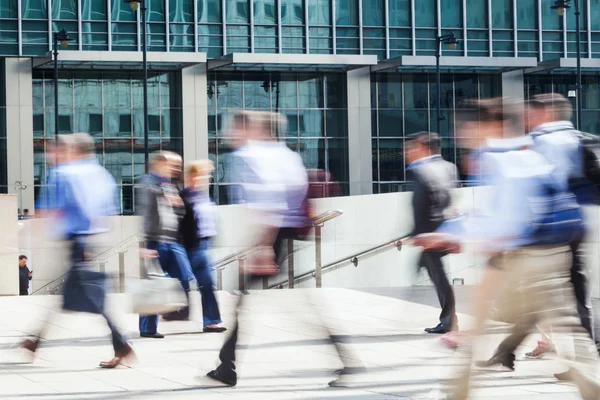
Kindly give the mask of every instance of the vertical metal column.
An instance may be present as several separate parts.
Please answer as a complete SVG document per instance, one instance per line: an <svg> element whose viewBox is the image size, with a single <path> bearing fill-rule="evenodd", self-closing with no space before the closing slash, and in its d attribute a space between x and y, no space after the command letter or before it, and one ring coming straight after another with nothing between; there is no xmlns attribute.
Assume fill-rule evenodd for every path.
<svg viewBox="0 0 600 400"><path fill-rule="evenodd" d="M125 253L123 252L119 252L119 290L120 294L125 292Z"/></svg>
<svg viewBox="0 0 600 400"><path fill-rule="evenodd" d="M240 292L245 290L245 268L244 263L245 265L245 260L243 259L239 259L238 262L238 270L239 288Z"/></svg>
<svg viewBox="0 0 600 400"><path fill-rule="evenodd" d="M287 242L287 251L288 257L287 261L288 267L288 288L293 290L294 286L294 280L295 276L294 265L294 243L293 239L288 239Z"/></svg>
<svg viewBox="0 0 600 400"><path fill-rule="evenodd" d="M582 82L581 59L581 39L580 16L580 7L579 0L575 0L576 33L577 37L576 43L577 61L577 124L577 129L580 130L582 125L582 99L583 95L582 90Z"/></svg>
<svg viewBox="0 0 600 400"><path fill-rule="evenodd" d="M146 1L143 1L141 10L142 24L142 41L143 63L143 76L144 74L143 89L144 131L144 150L145 170L146 174L149 170L149 130L148 107L148 76L147 53L147 15L146 17L147 8Z"/></svg>
<svg viewBox="0 0 600 400"><path fill-rule="evenodd" d="M218 268L217 271L217 290L223 290L223 270L220 268Z"/></svg>
<svg viewBox="0 0 600 400"><path fill-rule="evenodd" d="M322 288L322 253L321 244L322 246L321 239L321 226L316 226L315 229L315 272L316 288Z"/></svg>
<svg viewBox="0 0 600 400"><path fill-rule="evenodd" d="M139 258L139 277L140 279L144 279L146 277L145 258L140 255ZM139 251L146 248L146 246L145 242L141 241L140 243L139 241L139 247L138 251Z"/></svg>

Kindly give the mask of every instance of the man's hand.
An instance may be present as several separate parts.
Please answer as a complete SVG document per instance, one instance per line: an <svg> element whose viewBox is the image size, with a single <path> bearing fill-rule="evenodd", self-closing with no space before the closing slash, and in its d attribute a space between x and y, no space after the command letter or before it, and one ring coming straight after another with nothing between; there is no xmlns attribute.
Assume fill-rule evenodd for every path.
<svg viewBox="0 0 600 400"><path fill-rule="evenodd" d="M448 253L460 253L461 249L461 244L458 238L452 235L441 233L427 233L415 236L408 243L418 247L421 247L425 250L431 250L440 251Z"/></svg>
<svg viewBox="0 0 600 400"><path fill-rule="evenodd" d="M156 250L146 249L145 250L144 248L139 251L140 258L149 259L153 259L158 258L158 253Z"/></svg>
<svg viewBox="0 0 600 400"><path fill-rule="evenodd" d="M32 278L32 274L34 273L30 272L28 274L29 279L30 278Z"/></svg>

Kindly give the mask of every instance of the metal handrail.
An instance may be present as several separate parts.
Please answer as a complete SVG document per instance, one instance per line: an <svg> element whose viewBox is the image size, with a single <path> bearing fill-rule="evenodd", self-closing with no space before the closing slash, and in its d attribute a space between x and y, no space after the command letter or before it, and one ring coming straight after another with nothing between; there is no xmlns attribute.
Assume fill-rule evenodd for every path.
<svg viewBox="0 0 600 400"><path fill-rule="evenodd" d="M403 239L404 240L410 236L404 236L384 243L361 251L352 255L344 257L321 267L321 274L331 272L351 264L358 268L359 260L364 260L376 255L387 251L395 247L399 252L402 248ZM312 270L294 277L293 282L295 285L317 277L317 269ZM270 285L268 289L276 288L280 288L280 289L289 284L289 279L277 284Z"/></svg>
<svg viewBox="0 0 600 400"><path fill-rule="evenodd" d="M340 210L328 210L323 213L313 217L312 224L313 227L321 226L326 222L335 218L342 215L344 211Z"/></svg>
<svg viewBox="0 0 600 400"><path fill-rule="evenodd" d="M101 264L105 263L115 254L122 253L118 250L124 249L123 248L127 249L132 245L133 241L138 242L140 237L144 236L142 233L138 233L129 237L123 241L103 252L95 256L92 261ZM54 292L63 284L64 284L68 275L68 272L46 284L38 289L31 294L36 295L44 293ZM109 253L113 253L107 257L101 260L100 258ZM57 286L51 289L49 289L53 286Z"/></svg>

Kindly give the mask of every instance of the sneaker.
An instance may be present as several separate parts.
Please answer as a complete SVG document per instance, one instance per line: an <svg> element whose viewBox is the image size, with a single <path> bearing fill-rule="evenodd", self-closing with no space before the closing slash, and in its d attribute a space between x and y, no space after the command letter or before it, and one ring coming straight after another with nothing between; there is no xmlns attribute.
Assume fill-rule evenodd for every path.
<svg viewBox="0 0 600 400"><path fill-rule="evenodd" d="M542 358L545 354L553 351L553 346L543 341L538 341L538 344L536 348L532 351L525 354L525 357L528 358L533 359L537 359Z"/></svg>

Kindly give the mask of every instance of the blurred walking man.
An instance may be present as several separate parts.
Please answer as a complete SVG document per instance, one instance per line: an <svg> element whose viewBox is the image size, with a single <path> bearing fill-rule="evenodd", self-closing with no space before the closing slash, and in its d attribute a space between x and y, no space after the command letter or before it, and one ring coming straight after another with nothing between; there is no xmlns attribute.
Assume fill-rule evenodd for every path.
<svg viewBox="0 0 600 400"><path fill-rule="evenodd" d="M97 163L94 140L88 134L78 133L71 136L70 141L73 156L69 163L60 165L55 171L54 176L55 196L51 196L47 206L53 216L52 225L58 221L65 238L70 242L72 267L65 283L63 310L101 314L105 319L111 331L114 356L111 360L100 363L101 368L115 368L126 359L134 356L133 350L105 312L104 306L105 300L104 274L90 270L87 263L92 241L94 236L109 231L106 217L117 214L116 187L113 176ZM21 345L33 354L37 350L45 325L35 339L28 340Z"/></svg>
<svg viewBox="0 0 600 400"><path fill-rule="evenodd" d="M511 310L519 326L531 326L542 321L550 322L569 339L574 340L575 360L569 362L574 368L571 377L579 388L581 397L586 400L597 400L600 396L600 390L595 377L599 359L591 340L577 318L576 304L570 280L571 257L569 243L583 236L583 224L579 207L573 194L563 189L554 172L554 168L543 156L528 148L533 145L531 138L518 137L503 139L505 130L514 118L512 111L505 109L502 99L476 101L466 105L469 109L459 115L458 135L477 132L483 140L488 139L480 158L481 168L492 191L480 214L471 216L462 224L459 236L441 233L426 234L415 238L415 243L427 249L445 249L460 246L462 240L477 240L481 252L489 255L490 259L481 279L476 307L474 337L481 332L490 303L502 284L508 281L512 283L503 295L510 298ZM469 353L469 363L446 399L463 400L468 398L471 369L471 345L461 348ZM451 232L453 227L448 223L441 231ZM560 350L566 350L571 343L562 342ZM514 357L503 361L508 367L514 361Z"/></svg>
<svg viewBox="0 0 600 400"><path fill-rule="evenodd" d="M177 158L172 153L160 151L151 155L151 172L144 177L139 189L139 211L143 218L143 230L145 237L147 250L156 255L163 271L172 277L180 280L187 296L189 296L190 282L194 277L185 248L179 242L179 224L185 212L184 204L173 181L175 165L170 161ZM139 316L139 329L141 337L161 339L165 336L157 332L158 318L158 315Z"/></svg>
<svg viewBox="0 0 600 400"><path fill-rule="evenodd" d="M412 236L435 231L445 221L445 212L451 203L450 189L454 187L458 173L454 164L446 161L440 156L440 138L436 133L420 132L408 136L406 141L408 166L407 171L408 179L414 182L413 201L414 228ZM426 332L434 334L444 334L458 329L455 307L455 298L453 290L444 270L442 259L447 253L436 251L423 251L419 261L419 268L425 268L436 289L440 305L442 309L438 325L432 328L425 328Z"/></svg>

